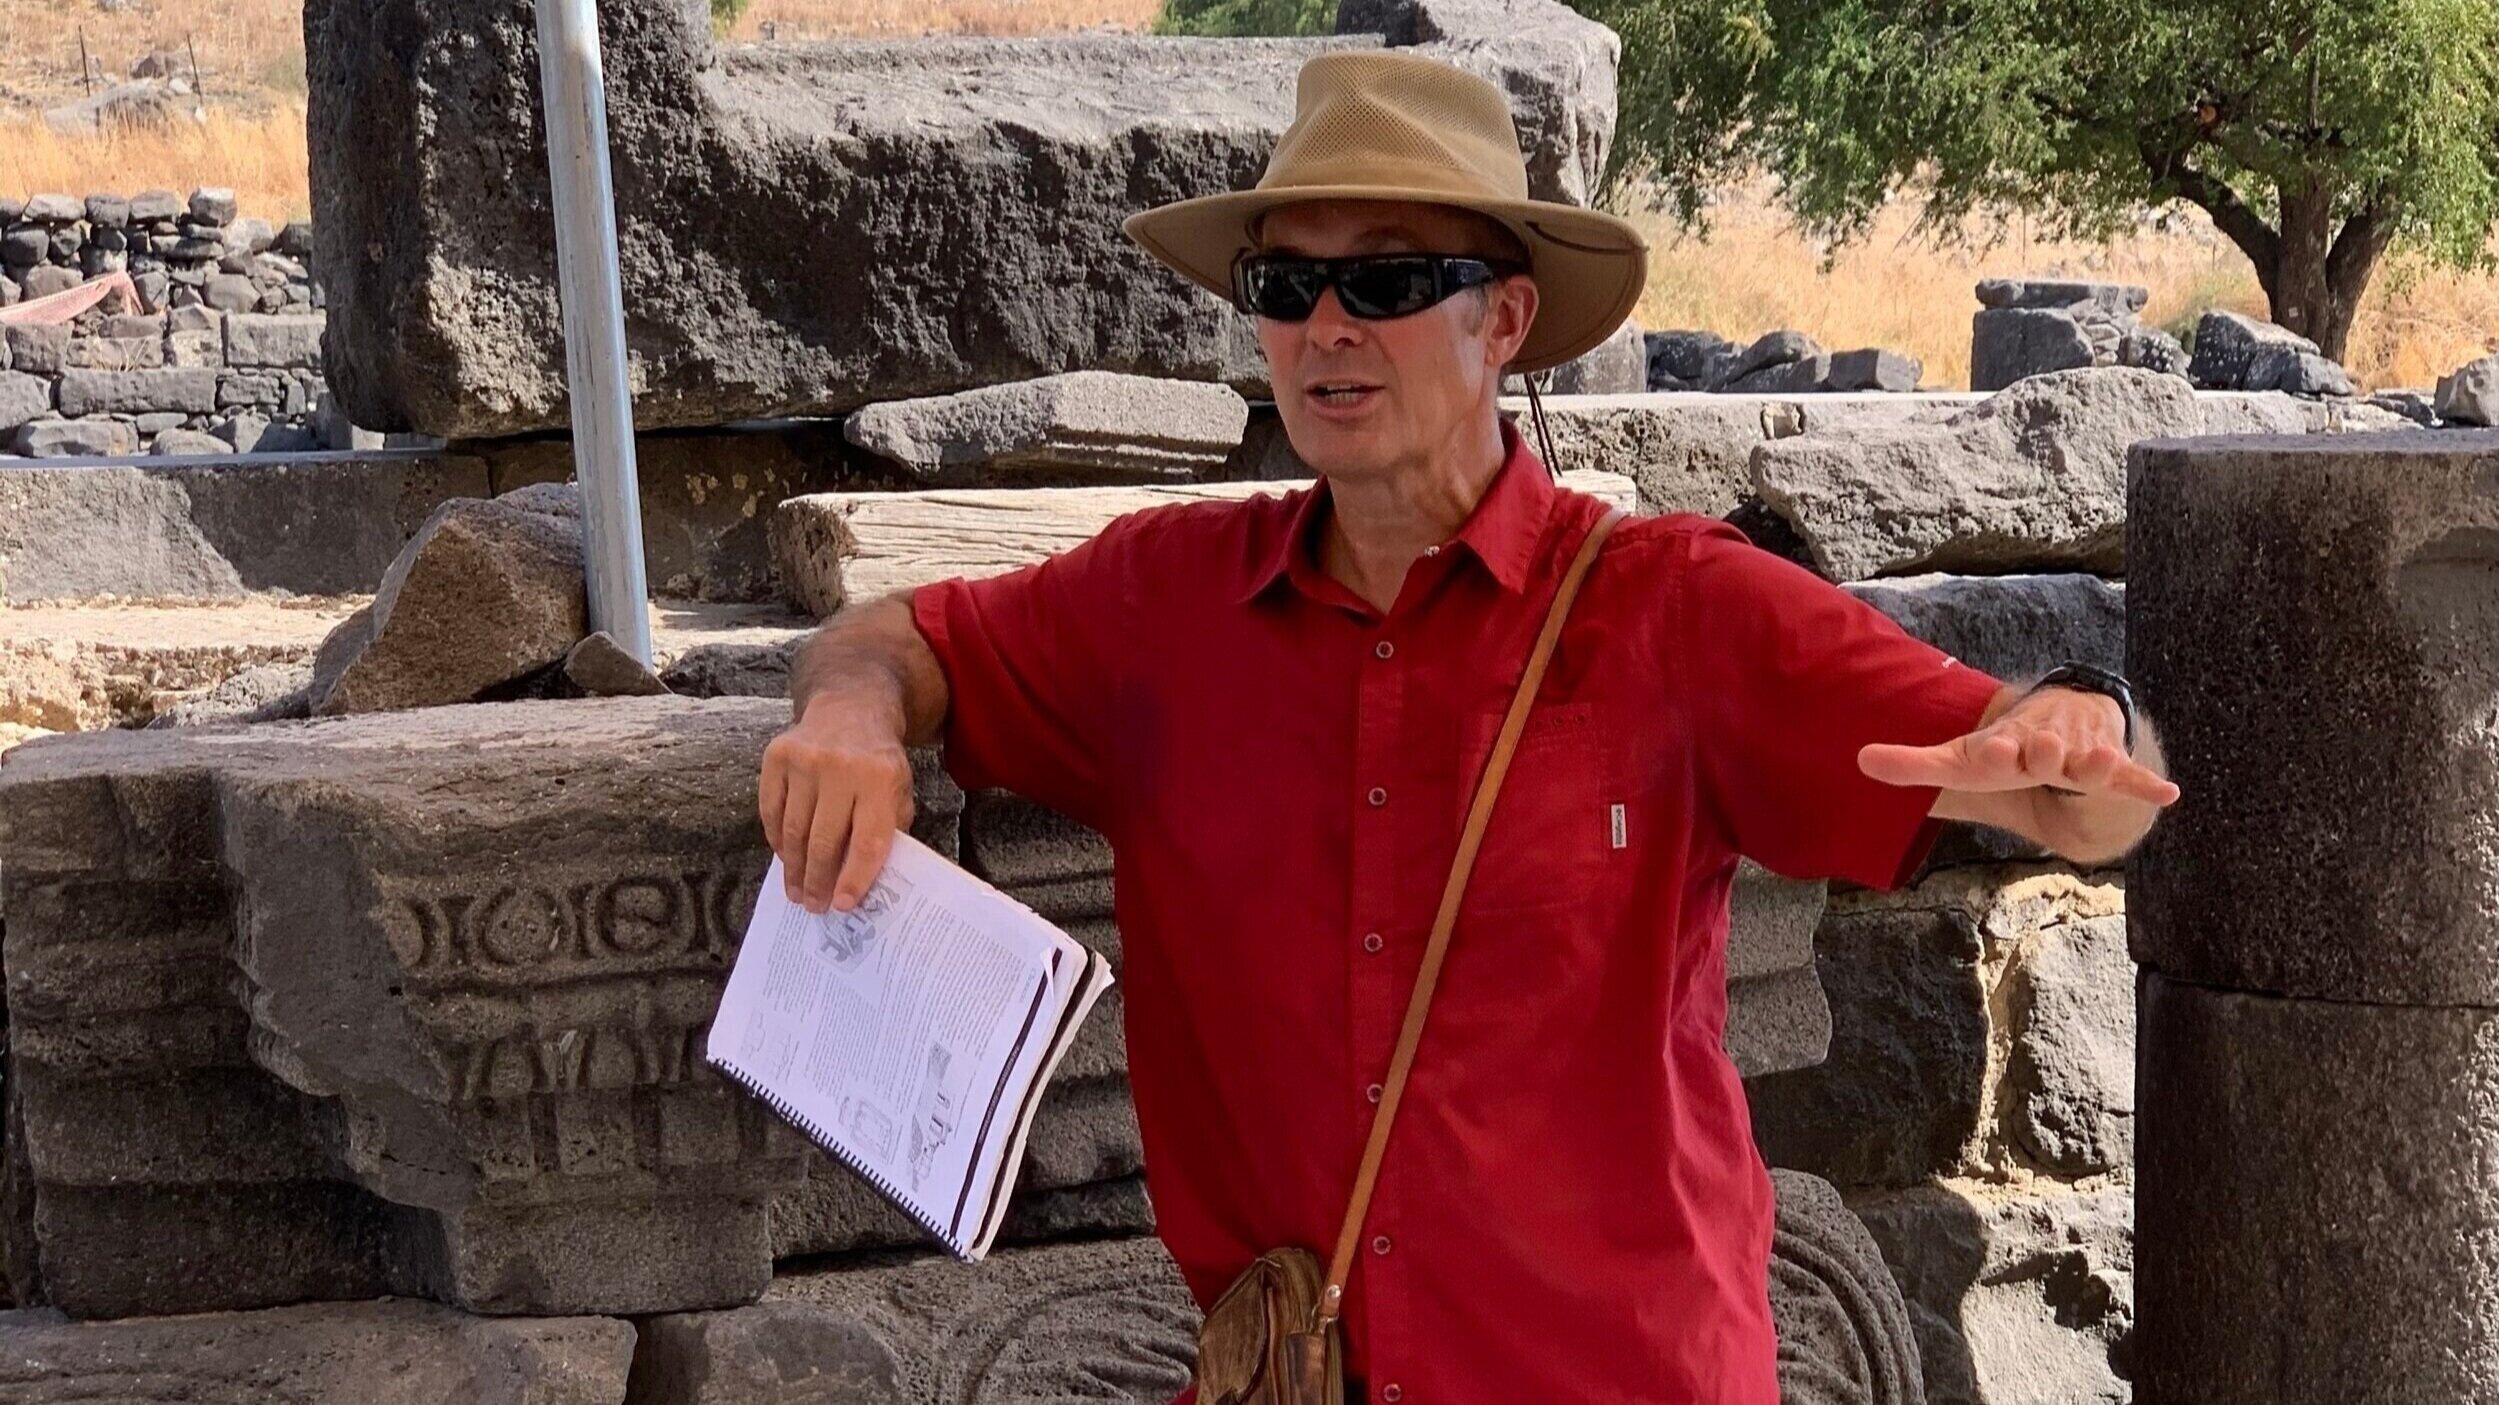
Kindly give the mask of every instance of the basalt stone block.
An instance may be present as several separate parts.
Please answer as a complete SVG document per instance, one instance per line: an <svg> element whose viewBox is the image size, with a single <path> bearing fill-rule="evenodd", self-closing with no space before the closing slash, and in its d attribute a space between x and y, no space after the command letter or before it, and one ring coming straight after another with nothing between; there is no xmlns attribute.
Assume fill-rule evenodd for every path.
<svg viewBox="0 0 2499 1405"><path fill-rule="evenodd" d="M671 0L614 0L601 7L637 418L646 427L702 425L768 415L844 412L879 398L934 395L1086 368L1220 381L1254 391L1266 376L1246 319L1156 263L1119 230L1122 218L1149 203L1253 185L1291 113L1295 72L1314 53L1390 42L1377 32L1304 39L1197 39L1102 33L1005 40L951 38L715 47L706 13ZM313 179L323 230L313 260L339 333L326 343L328 381L351 419L370 428L487 437L562 426L567 414L534 24L525 0L392 0L383 4L317 2L305 12ZM1415 48L1484 74L1511 95L1535 195L1584 203L1600 178L1614 128L1616 36L1549 0L1423 0L1390 8ZM842 231L834 240L790 237L818 227Z"/></svg>
<svg viewBox="0 0 2499 1405"><path fill-rule="evenodd" d="M2139 313L2148 301L2148 290L2145 286L2077 280L2034 278L1990 278L1979 281L1974 291L1979 302L1987 308L2060 308L2091 307L2112 315L2126 316Z"/></svg>
<svg viewBox="0 0 2499 1405"><path fill-rule="evenodd" d="M45 378L14 371L0 371L0 431L10 430L28 421L53 411L53 392L51 383Z"/></svg>
<svg viewBox="0 0 2499 1405"><path fill-rule="evenodd" d="M1727 954L1728 1008L1724 1044L1739 1073L1747 1078L1817 1065L1829 1053L1832 1014L1814 964L1813 935L1824 909L1827 884L1787 878L1740 858L1731 901Z"/></svg>
<svg viewBox="0 0 2499 1405"><path fill-rule="evenodd" d="M1178 1272L1157 1240L1132 1238L997 1251L972 1271L938 1256L878 1267L786 1275L776 1279L763 1302L731 1311L667 1315L644 1322L635 1365L636 1397L667 1405L737 1405L769 1396L892 1405L937 1400L994 1405L1048 1399L1098 1398L1164 1400L1189 1384L1199 1312Z"/></svg>
<svg viewBox="0 0 2499 1405"><path fill-rule="evenodd" d="M1876 390L1898 393L1914 392L1917 388L1923 369L1920 359L1882 348L1862 348L1834 354L1826 381L1827 388L1836 391Z"/></svg>
<svg viewBox="0 0 2499 1405"><path fill-rule="evenodd" d="M1977 572L2075 570L2122 575L2125 566L2126 450L2139 440L2197 432L2201 415L2191 390L2172 376L2114 367L2035 376L1940 425L1803 436L1763 445L1752 453L1753 484L1763 501L1802 536L1820 573L1840 582L1917 571Z"/></svg>
<svg viewBox="0 0 2499 1405"><path fill-rule="evenodd" d="M1789 396L1661 394L1553 397L1544 401L1558 467L1568 471L1597 470L1626 475L1636 482L1640 509L1652 513L1687 511L1725 518L1754 498L1748 458L1758 444L1803 433L1853 434L1862 430L1939 422L1980 402L1976 397L1953 394L1907 396L1823 393ZM1524 399L1502 401L1503 410L1517 412L1522 432L1530 432Z"/></svg>
<svg viewBox="0 0 2499 1405"><path fill-rule="evenodd" d="M94 414L137 414L169 409L191 414L206 414L218 408L218 377L213 370L188 368L120 371L67 369L63 374L59 386L60 409L65 416L73 418Z"/></svg>
<svg viewBox="0 0 2499 1405"><path fill-rule="evenodd" d="M224 362L235 367L318 368L321 364L322 335L325 319L318 316L279 316L237 311L224 318Z"/></svg>
<svg viewBox="0 0 2499 1405"><path fill-rule="evenodd" d="M622 1405L636 1337L632 1324L607 1318L481 1319L428 1303L383 1301L281 1307L253 1313L219 1313L158 1320L75 1323L38 1311L0 1312L0 1395L27 1405L56 1405L103 1400L243 1400L293 1402L357 1399L377 1405L411 1405L453 1398L479 1405Z"/></svg>
<svg viewBox="0 0 2499 1405"><path fill-rule="evenodd" d="M72 328L65 324L34 325L11 324L0 328L10 347L11 366L16 372L45 376L59 376L66 363Z"/></svg>
<svg viewBox="0 0 2499 1405"><path fill-rule="evenodd" d="M1924 574L1849 583L1842 588L1884 613L1908 633L2003 681L2028 681L2067 659L2122 671L2126 628L2124 583L2084 573L1981 575Z"/></svg>
<svg viewBox="0 0 2499 1405"><path fill-rule="evenodd" d="M1626 320L1606 341L1575 359L1550 370L1550 384L1540 384L1540 393L1559 395L1641 393L1649 389L1645 337L1636 323ZM1502 395L1525 395L1527 387L1525 378L1513 374L1504 378L1501 390Z"/></svg>
<svg viewBox="0 0 2499 1405"><path fill-rule="evenodd" d="M1243 435L1249 409L1239 394L1224 385L1085 371L920 400L883 402L863 408L845 421L844 434L851 444L899 464L921 479L969 484L991 478L1036 484L1181 480L1214 476Z"/></svg>
<svg viewBox="0 0 2499 1405"><path fill-rule="evenodd" d="M2091 339L2075 316L2064 308L1986 308L1973 317L1971 389L1984 392L2000 391L2029 376L2094 366L2097 356Z"/></svg>
<svg viewBox="0 0 2499 1405"><path fill-rule="evenodd" d="M67 458L124 457L136 454L140 446L138 431L127 419L98 416L93 418L31 420L19 426L10 441L14 453L29 458Z"/></svg>
<svg viewBox="0 0 2499 1405"><path fill-rule="evenodd" d="M2499 426L2499 353L2466 363L2438 381L2434 395L2434 407L2437 418L2460 425Z"/></svg>
<svg viewBox="0 0 2499 1405"><path fill-rule="evenodd" d="M146 1194L279 1188L299 1263L255 1266L203 1284L120 1281L113 1310L196 1310L208 1294L415 1293L497 1313L647 1312L743 1302L763 1289L772 1255L767 1202L799 1184L808 1145L755 1100L710 1073L701 1043L768 857L754 816L756 759L787 713L772 701L645 698L434 709L410 716L78 735L18 748L3 791L13 1074L35 1192L32 1232L47 1291L69 1307L56 1275L97 1263L193 1262L238 1237L222 1220L153 1207ZM61 1193L108 1189L141 1202L117 1260L47 1224ZM71 1078L160 1104L117 1114ZM369 1213L344 1216L300 1188L330 1185ZM198 1095L212 1076L236 1085L222 1103Z"/></svg>
<svg viewBox="0 0 2499 1405"><path fill-rule="evenodd" d="M2499 759L2488 726L2499 662L2499 431L2414 430L2290 439L2216 438L2138 446L2128 475L2129 617L2126 671L2158 712L2170 772L2183 793L2127 860L2135 959L2181 981L2284 995L2393 1004L2499 1004L2499 944L2490 940L2490 914L2499 902L2499 858L2488 841L2489 815L2499 807Z"/></svg>
<svg viewBox="0 0 2499 1405"><path fill-rule="evenodd" d="M1870 1232L1827 1181L1801 1172L1773 1169L1771 1176L1776 1206L1767 1289L1778 1342L1779 1398L1783 1405L1923 1405L1926 1400L1908 1307Z"/></svg>
<svg viewBox="0 0 2499 1405"><path fill-rule="evenodd" d="M2281 998L2190 985L2147 972L2142 985L2141 1108L2135 1373L2138 1400L2205 1404L2475 1400L2499 1396L2499 1320L2466 1306L2499 1298L2499 1198L2487 1170L2499 1156L2499 1015L2487 1008L2417 1007Z"/></svg>
<svg viewBox="0 0 2499 1405"><path fill-rule="evenodd" d="M2314 342L2268 321L2214 308L2201 315L2196 328L2189 374L2196 386L2211 389L2258 389L2247 380L2261 348L2275 348L2314 354L2320 350Z"/></svg>
<svg viewBox="0 0 2499 1405"><path fill-rule="evenodd" d="M604 630L585 635L565 656L562 670L567 681L584 694L591 697L661 695L670 689L648 665L628 653Z"/></svg>

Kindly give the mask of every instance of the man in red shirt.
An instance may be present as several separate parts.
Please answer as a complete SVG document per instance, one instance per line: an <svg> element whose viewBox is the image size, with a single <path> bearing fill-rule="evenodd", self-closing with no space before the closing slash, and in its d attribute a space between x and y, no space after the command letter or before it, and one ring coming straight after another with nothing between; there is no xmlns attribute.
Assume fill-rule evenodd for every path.
<svg viewBox="0 0 2499 1405"><path fill-rule="evenodd" d="M1332 1246L1477 774L1563 568L1603 506L1559 487L1496 407L1503 371L1554 365L1603 341L1638 297L1646 253L1629 225L1592 211L1531 201L1505 100L1483 80L1405 54L1329 53L1304 68L1298 114L1259 188L1146 211L1127 226L1157 256L1253 310L1285 431L1320 483L1280 496L1150 509L1043 563L980 581L953 580L842 613L808 643L792 679L796 721L765 753L761 816L797 899L815 911L854 905L910 815L908 745L940 740L961 785L1013 789L1105 833L1115 850L1130 1070L1159 1233L1202 1308L1266 1249ZM2096 691L2008 686L1909 636L1873 608L1707 516L1631 519L1604 546L1558 644L1468 888L1342 1306L1346 1368L1358 1398L1386 1402L1634 1401L1660 1405L1777 1405L1766 1276L1773 1206L1736 1071L1722 1049L1728 902L1739 853L1786 874L1898 887L1951 818L1999 825L2083 863L2119 856L2175 796L2149 734L2127 754L2128 709Z"/></svg>

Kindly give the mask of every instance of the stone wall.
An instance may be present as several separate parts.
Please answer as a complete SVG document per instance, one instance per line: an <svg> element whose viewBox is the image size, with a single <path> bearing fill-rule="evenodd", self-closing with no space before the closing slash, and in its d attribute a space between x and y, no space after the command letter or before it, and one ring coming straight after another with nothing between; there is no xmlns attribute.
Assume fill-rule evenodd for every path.
<svg viewBox="0 0 2499 1405"><path fill-rule="evenodd" d="M203 188L184 200L167 191L75 198L54 194L0 198L0 308L75 288L90 278L125 272L131 295L113 295L70 321L35 324L0 316L0 456L74 457L255 452L352 446L343 425L328 425L321 368L324 296L310 275L311 226L237 216L232 192Z"/></svg>

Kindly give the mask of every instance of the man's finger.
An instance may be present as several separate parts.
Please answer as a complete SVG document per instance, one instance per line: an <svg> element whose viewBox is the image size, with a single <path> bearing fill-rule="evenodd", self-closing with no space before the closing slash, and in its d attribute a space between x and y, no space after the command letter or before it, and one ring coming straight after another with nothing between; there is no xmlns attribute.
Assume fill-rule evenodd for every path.
<svg viewBox="0 0 2499 1405"><path fill-rule="evenodd" d="M2021 740L2021 765L2035 782L2052 783L2067 777L2065 764L2068 748L2063 737L2054 731L2038 727Z"/></svg>
<svg viewBox="0 0 2499 1405"><path fill-rule="evenodd" d="M1949 789L1981 791L2011 789L2033 783L2023 778L2020 745L2006 733L1990 728L1930 746L1881 743L1868 744L1859 753L1860 769L1875 779L1903 786L1934 785Z"/></svg>
<svg viewBox="0 0 2499 1405"><path fill-rule="evenodd" d="M771 842L783 865L786 897L793 902L802 900L807 867L807 849L814 814L818 782L813 771L803 766L791 766L789 770L787 789Z"/></svg>
<svg viewBox="0 0 2499 1405"><path fill-rule="evenodd" d="M758 803L759 817L767 845L778 853L782 811L788 788L788 766L785 752L769 744L765 751L759 785Z"/></svg>
<svg viewBox="0 0 2499 1405"><path fill-rule="evenodd" d="M832 905L839 910L847 910L855 906L868 891L890 855L896 830L895 818L890 808L863 797L854 813L847 853L841 867L832 897Z"/></svg>
<svg viewBox="0 0 2499 1405"><path fill-rule="evenodd" d="M2177 785L2131 759L2121 762L2108 783L2107 788L2158 805L2166 805L2176 800L2181 792Z"/></svg>
<svg viewBox="0 0 2499 1405"><path fill-rule="evenodd" d="M802 889L801 906L819 914L828 910L852 828L853 796L845 789L827 787L819 796L806 845L806 878Z"/></svg>

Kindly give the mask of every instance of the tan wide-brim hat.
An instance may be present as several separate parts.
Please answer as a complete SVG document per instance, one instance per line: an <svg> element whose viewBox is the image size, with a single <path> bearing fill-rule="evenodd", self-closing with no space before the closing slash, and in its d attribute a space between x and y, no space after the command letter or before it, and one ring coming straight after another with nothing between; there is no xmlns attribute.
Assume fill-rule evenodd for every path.
<svg viewBox="0 0 2499 1405"><path fill-rule="evenodd" d="M1507 226L1528 249L1540 307L1511 369L1529 373L1569 361L1607 340L1633 309L1645 284L1647 245L1635 227L1614 215L1570 204L1530 199L1525 165L1508 101L1491 82L1441 61L1391 50L1347 50L1315 56L1299 70L1296 117L1281 138L1257 187L1170 203L1131 215L1122 227L1147 250L1197 284L1229 300L1234 261L1255 247L1251 229L1259 216L1284 204L1335 199L1420 201L1474 210Z"/></svg>

